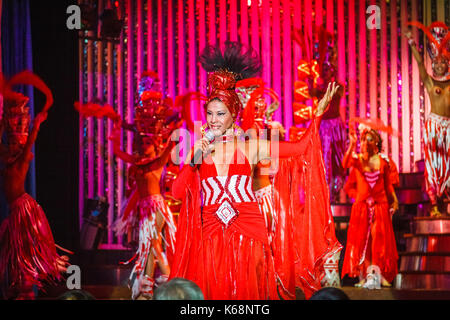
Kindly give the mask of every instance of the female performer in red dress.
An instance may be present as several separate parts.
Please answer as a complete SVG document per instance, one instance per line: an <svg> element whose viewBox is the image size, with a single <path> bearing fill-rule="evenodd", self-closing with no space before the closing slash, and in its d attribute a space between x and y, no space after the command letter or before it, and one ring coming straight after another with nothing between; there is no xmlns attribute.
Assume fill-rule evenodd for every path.
<svg viewBox="0 0 450 320"><path fill-rule="evenodd" d="M265 159L287 158L285 163L280 162L280 168L274 178L275 195L274 203L288 212L302 215L306 220L302 227L306 228L319 229L320 239L330 231L323 228L324 223L310 218L319 211L330 210L318 132L319 118L314 119L313 123L303 136L303 140L297 143L284 142L279 144L270 143L266 140L252 140L242 141L235 134L235 122L242 107L235 90L236 80L251 76L259 67L259 62L251 51L245 51L238 43L227 43L223 55L219 48L207 47L202 55L202 65L208 72L208 100L205 105L208 127L215 137L212 143L205 137L195 143L173 187L173 196L184 200L178 221L177 242L170 278L181 277L194 281L199 285L207 299L278 299L276 276L272 254L269 246L266 226L251 186L253 171L257 163ZM295 247L295 253L302 252L304 261L300 267L302 276L308 269L314 279L316 270L303 267L317 262L324 253L332 249L337 243L329 243L326 239L322 243L302 241L308 252ZM321 101L318 110L320 116L338 88L333 83ZM204 161L197 165L196 157L199 151L203 154ZM285 262L291 266L296 258L286 252L290 260ZM308 223L308 219L318 223L311 227ZM299 237L312 235L309 231Z"/></svg>
<svg viewBox="0 0 450 320"><path fill-rule="evenodd" d="M357 139L355 131L350 131L350 144L343 160L344 169L351 168L350 174L344 188L346 192L350 197L355 199L352 209L347 236L347 241L342 276L359 277L360 281L356 286L362 286L365 280L367 268L372 265L378 266L383 277L381 285L389 286L397 273L397 263L398 257L392 222L392 214L398 210L398 201L393 186L398 178L398 174L395 166L388 157L380 153L382 144L380 135L373 129L361 126L362 130L361 137L361 153L357 154L354 151Z"/></svg>

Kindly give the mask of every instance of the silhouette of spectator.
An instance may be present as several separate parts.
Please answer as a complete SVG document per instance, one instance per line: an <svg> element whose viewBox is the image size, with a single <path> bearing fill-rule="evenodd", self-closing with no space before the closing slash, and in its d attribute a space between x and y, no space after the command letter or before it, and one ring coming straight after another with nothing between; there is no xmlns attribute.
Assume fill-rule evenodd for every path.
<svg viewBox="0 0 450 320"><path fill-rule="evenodd" d="M350 300L346 293L340 289L333 287L326 287L319 290L313 294L309 300Z"/></svg>
<svg viewBox="0 0 450 320"><path fill-rule="evenodd" d="M155 290L154 295L154 300L204 300L204 296L199 286L195 282L182 278L173 278L173 279L161 285Z"/></svg>
<svg viewBox="0 0 450 320"><path fill-rule="evenodd" d="M60 300L96 300L96 298L88 292L83 290L70 290L61 295L56 299Z"/></svg>

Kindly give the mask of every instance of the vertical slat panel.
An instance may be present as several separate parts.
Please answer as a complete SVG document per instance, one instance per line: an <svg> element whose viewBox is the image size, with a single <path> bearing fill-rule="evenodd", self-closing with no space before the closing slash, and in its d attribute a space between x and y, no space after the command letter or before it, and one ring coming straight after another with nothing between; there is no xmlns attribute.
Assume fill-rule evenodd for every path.
<svg viewBox="0 0 450 320"><path fill-rule="evenodd" d="M420 81L418 65L413 58L411 62L412 66L412 107L413 125L411 129L413 137L413 164L422 158L421 131L421 112L420 89ZM418 8L417 0L412 0L411 15L411 20L416 21L419 19L417 14ZM413 28L413 37L416 43L419 43L418 38L418 33L417 28Z"/></svg>
<svg viewBox="0 0 450 320"><path fill-rule="evenodd" d="M260 47L259 26L259 13L257 1L252 1L251 4L251 43L252 47L256 50L256 52L260 53Z"/></svg>
<svg viewBox="0 0 450 320"><path fill-rule="evenodd" d="M293 5L294 7L293 24L294 30L300 30L302 27L302 7L301 5L302 1L300 0L298 1L294 1ZM294 77L294 81L298 80L298 75L296 66L297 66L301 58L301 49L299 45L297 43L293 42L294 49L293 52L293 61ZM293 87L292 85L292 89L293 91Z"/></svg>
<svg viewBox="0 0 450 320"><path fill-rule="evenodd" d="M356 36L356 32L355 7L355 0L349 0L348 11L349 20L348 31L348 65L349 69L348 74L348 88L345 89L348 90L349 115L349 119L356 116L356 108L357 100L356 95L357 91L357 67L356 44L357 39ZM344 53L338 53L339 55Z"/></svg>
<svg viewBox="0 0 450 320"><path fill-rule="evenodd" d="M87 119L88 126L87 129L88 157L88 186L87 184L88 192L88 198L94 198L94 187L95 183L94 170L94 163L95 159L94 150L94 119L91 117ZM87 50L87 101L92 101L94 97L94 57L94 41L88 39ZM93 38L94 34L91 30L88 34Z"/></svg>
<svg viewBox="0 0 450 320"><path fill-rule="evenodd" d="M189 83L188 85L189 91L197 91L197 69L198 69L196 61L196 36L195 29L196 31L195 22L195 7L194 0L188 0L188 62L188 75ZM194 100L191 104L191 111L192 119L197 120L200 116L198 113L198 102Z"/></svg>
<svg viewBox="0 0 450 320"><path fill-rule="evenodd" d="M283 108L283 122L285 128L290 128L293 123L292 93L293 87L292 77L292 73L295 69L292 62L292 52L291 29L291 18L290 3L287 1L282 2L283 6L283 30L282 28L283 48L282 47L283 56L283 104L280 104L280 109ZM288 130L286 130L286 139L288 139Z"/></svg>
<svg viewBox="0 0 450 320"><path fill-rule="evenodd" d="M272 3L272 35L271 39L272 45L272 58L273 56L271 72L272 76L272 87L275 91L279 93L280 97L285 104L284 98L281 91L281 78L282 74L281 69L281 52L280 43L281 39L280 26L280 0L272 0L271 5ZM282 108L278 108L274 114L274 120L278 121L282 124L282 117L283 115Z"/></svg>
<svg viewBox="0 0 450 320"><path fill-rule="evenodd" d="M96 152L97 160L97 194L100 198L104 196L104 154L103 156L104 148L104 119L97 119L97 148ZM103 72L104 60L104 56L103 51L104 45L102 41L97 42L97 64L96 77L97 81L96 86L97 90L97 94L96 98L100 101L102 101L104 96L104 76ZM98 10L100 15L103 8L103 1L99 0L98 5Z"/></svg>
<svg viewBox="0 0 450 320"><path fill-rule="evenodd" d="M220 45L223 45L227 40L227 1L225 0L219 0L219 33Z"/></svg>
<svg viewBox="0 0 450 320"><path fill-rule="evenodd" d="M126 75L126 90L127 94L126 105L126 120L129 124L133 122L134 98L134 56L135 52L134 47L134 17L133 0L127 0L126 5L127 5L126 10L128 19L127 22L127 55L126 64L127 68ZM133 135L131 131L126 131L127 140L126 143L126 151L131 154L132 152L132 143ZM126 163L126 167L130 166Z"/></svg>
<svg viewBox="0 0 450 320"><path fill-rule="evenodd" d="M85 194L84 190L85 186L85 180L84 171L85 167L84 154L84 131L85 125L83 116L79 115L79 146L78 150L79 154L78 161L79 171L78 169L79 177L79 188L78 190L79 194L78 198L79 216L79 223L80 231L83 224L83 220L84 202ZM85 62L84 51L84 41L85 40L81 39L78 41L79 45L79 98L78 96L80 102L84 102L84 66Z"/></svg>
<svg viewBox="0 0 450 320"><path fill-rule="evenodd" d="M263 66L262 73L262 77L265 82L267 86L272 87L271 76L271 67L272 69L271 60L271 44L270 46L271 38L271 31L270 20L271 22L270 13L270 5L269 0L262 0L261 27L261 51L260 53Z"/></svg>
<svg viewBox="0 0 450 320"><path fill-rule="evenodd" d="M124 82L125 79L124 74L124 39L126 36L125 32L122 32L120 38L119 44L117 48L116 82L117 92L117 111L121 118L125 120L124 105L124 91L125 87ZM117 177L116 198L117 196L117 210L120 211L122 207L123 197L124 193L124 189L123 172L124 164L122 160L116 157L117 163L115 173ZM119 17L125 17L125 10L122 4L119 8ZM120 147L123 151L123 134L120 137Z"/></svg>
<svg viewBox="0 0 450 320"><path fill-rule="evenodd" d="M436 0L437 14L437 20L445 23L446 19L445 20L446 11L445 6L445 2L449 0ZM449 11L448 13L447 11L447 15L450 15ZM410 12L414 12L413 10Z"/></svg>
<svg viewBox="0 0 450 320"><path fill-rule="evenodd" d="M367 117L366 104L366 93L367 79L366 70L367 66L366 51L366 16L365 12L366 8L365 4L365 0L359 0L359 51L358 49L359 64L359 116L363 118Z"/></svg>
<svg viewBox="0 0 450 320"><path fill-rule="evenodd" d="M199 55L203 51L206 46L206 41L207 37L206 32L206 26L207 22L206 17L206 9L204 1L200 1L198 5L199 7L199 22L198 20L199 28L199 38L198 42L199 44ZM203 68L199 68L198 73L199 71L199 86L198 90L204 94L206 94L207 80L207 73ZM199 116L203 123L207 122L206 121L204 112L200 112Z"/></svg>
<svg viewBox="0 0 450 320"><path fill-rule="evenodd" d="M241 0L240 3L240 12L241 10L240 17L240 40L243 44L248 45L249 43L249 36L248 15L248 5L247 1L243 1Z"/></svg>
<svg viewBox="0 0 450 320"><path fill-rule="evenodd" d="M151 0L147 0L147 69L150 70L154 70L154 46L153 31L153 27L154 23L152 5L153 1Z"/></svg>
<svg viewBox="0 0 450 320"><path fill-rule="evenodd" d="M137 87L143 71L144 69L144 41L143 37L144 27L143 10L144 12L143 5L143 0L137 0L136 17L137 22L136 33L136 87Z"/></svg>
<svg viewBox="0 0 450 320"><path fill-rule="evenodd" d="M399 127L398 108L398 67L397 63L398 47L398 41L397 43L398 36L397 27L398 29L397 6L397 0L391 0L390 6L391 10L390 31L390 70L391 78L390 76L391 92L391 125L396 131ZM392 157L398 166L400 171L399 144L399 137L393 136L391 138L391 143Z"/></svg>
<svg viewBox="0 0 450 320"><path fill-rule="evenodd" d="M179 89L178 87L179 94L183 94L185 92L186 84L186 57L185 36L184 25L185 21L184 16L184 0L178 0L178 13L177 11L178 19L178 23L177 21L178 27L178 79Z"/></svg>
<svg viewBox="0 0 450 320"><path fill-rule="evenodd" d="M405 37L401 37L401 93L402 125L402 172L410 172L410 110L409 87L409 49L407 41ZM407 13L407 0L401 0L401 8L400 12L401 22L401 29L403 34L408 18Z"/></svg>
<svg viewBox="0 0 450 320"><path fill-rule="evenodd" d="M379 91L378 82L378 65L377 56L378 52L377 34L378 30L374 28L374 29L369 30L369 40L370 44L369 53L369 77L370 81L369 90L370 112L370 119L378 119L378 89ZM369 3L374 4L377 2L373 0Z"/></svg>
<svg viewBox="0 0 450 320"><path fill-rule="evenodd" d="M209 0L208 6L209 26L209 35L208 33L209 44L214 46L217 42L216 33L216 15L215 0Z"/></svg>
<svg viewBox="0 0 450 320"><path fill-rule="evenodd" d="M332 0L327 0L326 5L326 28L329 32L333 33L334 31L334 1ZM352 8L354 11L354 6L352 7L349 3L348 8Z"/></svg>
<svg viewBox="0 0 450 320"><path fill-rule="evenodd" d="M109 205L108 212L108 221L110 222L114 221L114 162L113 145L111 140L107 140L107 197ZM114 56L113 52L114 48L113 44L110 41L107 45L107 103L112 106L114 106ZM109 119L107 121L107 137L111 136L113 127L113 122ZM112 232L108 229L108 243L112 243L112 238L113 236Z"/></svg>
<svg viewBox="0 0 450 320"><path fill-rule="evenodd" d="M345 51L346 53L345 46L345 36L346 32L345 31L344 4L344 0L339 0L337 4L337 20L338 24L337 33L337 50L342 54L338 54L338 73L337 78L340 83L345 83L346 77L346 62ZM341 117L345 119L345 105L341 103L340 110Z"/></svg>
<svg viewBox="0 0 450 320"><path fill-rule="evenodd" d="M386 2L382 1L381 4L381 29L376 31L381 32L380 53L380 82L380 117L384 124L388 125L388 85L387 70L388 66L387 51L387 35L388 27L387 29L386 8ZM388 139L387 133L380 131L383 142L383 150L386 154L388 151Z"/></svg>
<svg viewBox="0 0 450 320"><path fill-rule="evenodd" d="M323 11L322 13L323 7L323 1L321 0L315 0L315 25L320 26L323 24Z"/></svg>
<svg viewBox="0 0 450 320"><path fill-rule="evenodd" d="M423 0L424 16L424 25L428 26L429 25L434 21L432 21L431 10L431 1L427 0ZM431 108L429 96L427 90L424 90L425 110L425 114L427 114L430 112ZM425 54L425 49L422 53L425 65L428 71L429 69L430 71L431 61L431 60L428 54ZM427 38L426 35L422 33L422 34L424 41L425 46L427 42Z"/></svg>
<svg viewBox="0 0 450 320"><path fill-rule="evenodd" d="M175 100L176 92L176 82L175 63L175 59L176 53L174 43L175 39L174 28L174 21L173 17L174 9L174 0L168 0L167 30L167 71L168 93L171 98Z"/></svg>
<svg viewBox="0 0 450 320"><path fill-rule="evenodd" d="M163 28L164 22L163 8L164 4L162 0L158 0L157 5L157 39L158 43L157 52L157 67L158 65L157 71L163 90L166 88L165 59L165 49L164 36L164 32Z"/></svg>
<svg viewBox="0 0 450 320"><path fill-rule="evenodd" d="M238 41L238 28L237 9L237 5L236 0L229 0L230 7L229 9L230 15L229 13L230 27L230 40L233 41Z"/></svg>

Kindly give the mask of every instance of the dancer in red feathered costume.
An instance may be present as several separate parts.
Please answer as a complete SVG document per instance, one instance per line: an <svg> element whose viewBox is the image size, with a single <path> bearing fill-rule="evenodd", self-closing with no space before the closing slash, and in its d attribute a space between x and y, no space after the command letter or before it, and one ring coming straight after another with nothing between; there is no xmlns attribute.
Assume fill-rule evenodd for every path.
<svg viewBox="0 0 450 320"><path fill-rule="evenodd" d="M60 273L65 271L68 263L68 256L58 256L52 233L46 217L41 207L30 195L26 193L24 185L30 162L33 158L32 147L36 139L42 122L46 120L48 110L54 101L50 90L37 76L27 71L18 74L2 84L2 94L4 98L4 112L0 127L0 139L4 130L6 130L7 146L0 144L0 160L3 167L1 171L5 195L9 205L10 213L0 226L0 266L1 288L7 299L34 299L33 286L42 287L45 282L52 282L62 279ZM18 84L31 84L44 93L47 99L45 106L39 114L33 119L33 126L30 133L28 132L30 119L29 111L27 105L29 98L19 93L12 91L12 86Z"/></svg>
<svg viewBox="0 0 450 320"><path fill-rule="evenodd" d="M241 44L229 42L225 44L223 52L219 47L207 47L201 57L202 65L208 72L208 100L205 105L207 123L214 136L212 143L205 137L195 143L179 175L173 185L173 195L183 201L178 223L176 249L170 277L182 277L194 281L199 285L207 299L279 299L274 262L268 240L267 229L252 188L253 171L257 163L265 159L280 160L278 170L274 177L274 209L283 212L283 218L292 219L296 216L295 222L287 222L284 235L293 241L284 243L293 250L282 251L291 275L297 274L304 289L310 293L320 287L321 260L328 252L342 248L335 238L318 132L319 119L339 87L330 84L324 97L319 103L317 115L299 143L269 141L260 139L241 140L235 122L242 107L235 90L236 81L253 76L260 67L259 60L251 50L246 50ZM200 149L203 154L203 160L200 164L192 163L192 158ZM288 286L295 295L295 278Z"/></svg>

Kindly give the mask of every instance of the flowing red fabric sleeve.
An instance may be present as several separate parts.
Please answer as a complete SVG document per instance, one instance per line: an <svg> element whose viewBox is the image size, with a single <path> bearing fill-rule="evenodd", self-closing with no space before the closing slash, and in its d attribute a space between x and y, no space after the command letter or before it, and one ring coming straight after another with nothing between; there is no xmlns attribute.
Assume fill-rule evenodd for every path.
<svg viewBox="0 0 450 320"><path fill-rule="evenodd" d="M326 259L342 249L342 245L337 241L329 198L329 192L325 177L325 170L318 130L320 123L320 118L315 118L298 143L280 143L280 158L278 170L274 177L274 208L278 215L278 224L273 244L274 258L278 277L281 282L284 293L287 297L295 297L295 286L300 287L304 292L307 299L316 291L321 288L321 281L324 275L324 264Z"/></svg>
<svg viewBox="0 0 450 320"><path fill-rule="evenodd" d="M353 167L350 170L350 173L344 186L344 190L345 192L350 198L355 199L356 199L357 193L357 184L355 172Z"/></svg>
<svg viewBox="0 0 450 320"><path fill-rule="evenodd" d="M179 216L176 237L175 253L174 254L171 268L170 279L177 277L185 278L195 282L201 289L205 288L205 284L202 269L203 254L202 251L202 236L201 213L200 179L198 171L189 165L184 165L172 186L172 195L178 199L183 200Z"/></svg>

